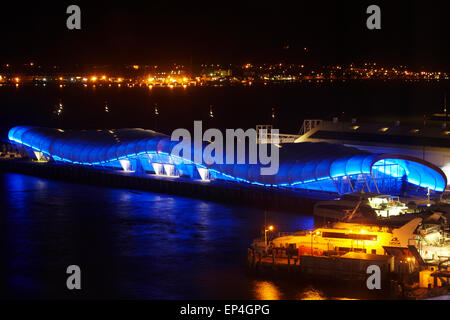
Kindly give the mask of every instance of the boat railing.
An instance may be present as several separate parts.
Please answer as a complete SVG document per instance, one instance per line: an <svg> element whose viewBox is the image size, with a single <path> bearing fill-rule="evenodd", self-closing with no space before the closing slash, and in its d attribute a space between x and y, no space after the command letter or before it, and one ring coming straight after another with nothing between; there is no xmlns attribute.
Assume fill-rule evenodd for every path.
<svg viewBox="0 0 450 320"><path fill-rule="evenodd" d="M294 232L278 232L278 237L280 237L291 236L295 234Z"/></svg>

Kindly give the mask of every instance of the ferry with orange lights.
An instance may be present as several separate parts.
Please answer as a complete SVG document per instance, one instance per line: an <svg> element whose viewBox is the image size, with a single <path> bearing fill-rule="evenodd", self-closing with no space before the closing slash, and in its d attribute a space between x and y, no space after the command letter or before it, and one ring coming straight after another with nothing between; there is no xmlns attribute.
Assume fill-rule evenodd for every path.
<svg viewBox="0 0 450 320"><path fill-rule="evenodd" d="M338 222L328 227L323 227L308 231L303 231L271 238L270 234L263 240L255 240L248 251L248 271L261 276L287 277L292 280L307 281L314 278L318 281L352 281L356 288L366 289L368 273L367 268L375 265L379 267L382 285L393 298L423 299L429 297L445 295L450 289L450 233L447 224L441 221L442 214L436 214L427 218L415 218L397 229L387 225ZM275 227L269 228L264 233L273 233Z"/></svg>
<svg viewBox="0 0 450 320"><path fill-rule="evenodd" d="M440 223L442 215L435 213L434 215L425 219L421 218L415 218L398 228L380 224L367 224L343 222L337 222L329 226L317 228L311 231L299 231L295 233L273 238L271 241L260 242L254 241L252 248L263 250L267 253L273 250L280 251L288 251L297 256L307 255L322 256L338 256L350 252L355 252L372 255L384 255L402 248L409 252L410 257L415 256L422 263L437 263L443 259L450 259L450 235L447 228Z"/></svg>
<svg viewBox="0 0 450 320"><path fill-rule="evenodd" d="M291 235L276 238L271 241L271 248L285 248L298 249L300 255L306 254L323 255L329 252L335 252L339 253L350 252L359 252L363 253L383 255L386 247L408 247L409 240L414 238L414 232L422 221L422 218L416 218L399 228L393 229L387 226L367 225L353 223L337 222L331 227L326 227L318 228L312 231L301 231Z"/></svg>

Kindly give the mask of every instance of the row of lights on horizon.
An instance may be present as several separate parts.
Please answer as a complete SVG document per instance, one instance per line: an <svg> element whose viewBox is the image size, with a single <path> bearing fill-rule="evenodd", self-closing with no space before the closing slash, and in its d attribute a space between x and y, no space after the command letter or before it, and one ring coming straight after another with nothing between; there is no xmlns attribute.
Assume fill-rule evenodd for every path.
<svg viewBox="0 0 450 320"><path fill-rule="evenodd" d="M167 81L158 82L153 80L153 78L149 78L146 83L141 81L140 83L130 83L131 79L126 85L129 87L132 87L144 85L151 89L156 85L165 86L172 88L179 86L186 88L189 86L188 79L184 77L181 81L170 77ZM75 78L71 78L70 82L74 82L78 80L82 82L84 87L87 87L90 82L94 88L96 84L102 81L112 82L116 83L119 88L125 80L122 78L112 79L106 80L105 76L98 78L94 76L89 79L80 77L80 79ZM20 77L15 77L13 80L16 86L23 82ZM42 78L43 86L46 86L47 80L46 78ZM62 88L66 86L66 85L60 82L59 87ZM2 82L4 78L0 75L0 82ZM62 78L59 78L59 81L66 81ZM113 85L109 82L108 86L110 87Z"/></svg>

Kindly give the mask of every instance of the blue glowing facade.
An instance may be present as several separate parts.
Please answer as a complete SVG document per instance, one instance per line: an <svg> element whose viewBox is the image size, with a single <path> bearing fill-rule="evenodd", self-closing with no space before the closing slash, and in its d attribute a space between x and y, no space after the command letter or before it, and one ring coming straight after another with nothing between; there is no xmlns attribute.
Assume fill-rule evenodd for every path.
<svg viewBox="0 0 450 320"><path fill-rule="evenodd" d="M282 144L279 149L279 169L276 175L260 175L261 164L216 164L208 165L191 161L196 153L201 153L206 144L197 149L192 148L190 159L172 154L173 147L178 144L167 136L150 130L132 129L85 131L67 131L56 129L20 126L12 128L8 133L9 140L24 148L30 155L39 160L53 161L93 167L98 167L127 172L140 175L155 175L206 180L225 180L268 187L323 191L341 194L363 190L373 192L396 194L407 183L408 187L421 188L442 192L448 183L443 171L432 164L417 158L394 154L375 154L342 145L325 143L310 143Z"/></svg>

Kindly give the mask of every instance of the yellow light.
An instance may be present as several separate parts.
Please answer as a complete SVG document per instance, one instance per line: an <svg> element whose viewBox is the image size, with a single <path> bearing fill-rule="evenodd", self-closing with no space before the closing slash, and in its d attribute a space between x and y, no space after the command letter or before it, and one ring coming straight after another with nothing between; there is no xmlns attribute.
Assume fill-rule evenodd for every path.
<svg viewBox="0 0 450 320"><path fill-rule="evenodd" d="M272 282L264 281L256 281L254 285L254 291L258 300L279 300L280 298L280 292L277 286L275 286Z"/></svg>
<svg viewBox="0 0 450 320"><path fill-rule="evenodd" d="M101 79L102 80L106 80L106 76L104 74Z"/></svg>
<svg viewBox="0 0 450 320"><path fill-rule="evenodd" d="M300 299L303 300L325 300L325 299L321 292L317 290L313 289L309 290L308 290L303 293Z"/></svg>
<svg viewBox="0 0 450 320"><path fill-rule="evenodd" d="M64 79L61 77L59 77L59 80L62 81Z"/></svg>
<svg viewBox="0 0 450 320"><path fill-rule="evenodd" d="M117 80L118 82L122 82L124 80L122 78L118 78Z"/></svg>
<svg viewBox="0 0 450 320"><path fill-rule="evenodd" d="M271 231L275 228L272 226L273 225L269 226L269 230Z"/></svg>
<svg viewBox="0 0 450 320"><path fill-rule="evenodd" d="M18 77L16 77L15 80L16 82L20 82L20 78Z"/></svg>
<svg viewBox="0 0 450 320"><path fill-rule="evenodd" d="M139 65L133 65L133 67L136 71L137 70L139 69Z"/></svg>
<svg viewBox="0 0 450 320"><path fill-rule="evenodd" d="M364 233L367 232L363 229L361 229L361 233Z"/></svg>
<svg viewBox="0 0 450 320"><path fill-rule="evenodd" d="M95 82L97 79L97 77L96 76L92 76L91 79L91 81Z"/></svg>

